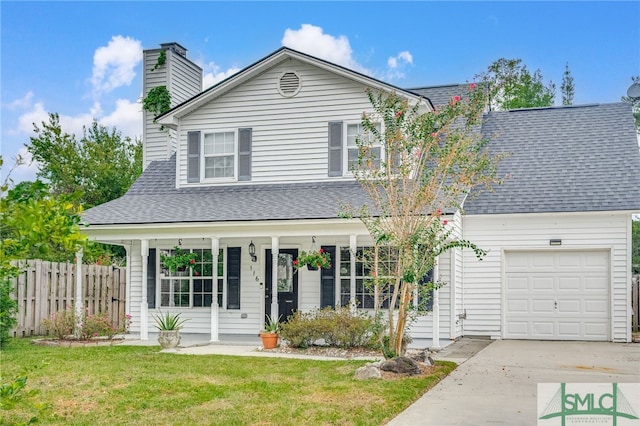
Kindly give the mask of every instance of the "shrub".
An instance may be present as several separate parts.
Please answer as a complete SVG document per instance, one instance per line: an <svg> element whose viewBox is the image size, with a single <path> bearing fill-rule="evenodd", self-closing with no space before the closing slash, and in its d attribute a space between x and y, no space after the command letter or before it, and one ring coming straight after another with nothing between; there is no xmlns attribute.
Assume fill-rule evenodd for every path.
<svg viewBox="0 0 640 426"><path fill-rule="evenodd" d="M114 336L119 333L128 333L131 320L131 315L124 315L120 320L121 326L118 326L111 321L106 312L95 314L85 314L79 336L83 339L88 339L100 336L105 336L109 339L113 339ZM51 317L42 321L42 323L49 333L54 335L59 339L64 339L73 334L76 323L76 315L73 309L55 312Z"/></svg>
<svg viewBox="0 0 640 426"><path fill-rule="evenodd" d="M7 343L10 336L10 330L14 328L17 322L16 318L17 308L17 303L11 296L13 292L13 284L10 278L5 278L0 281L0 349Z"/></svg>
<svg viewBox="0 0 640 426"><path fill-rule="evenodd" d="M42 324L48 331L59 339L64 339L68 336L73 334L75 325L75 314L73 309L67 309L67 310L55 312L47 319L42 320Z"/></svg>
<svg viewBox="0 0 640 426"><path fill-rule="evenodd" d="M375 320L367 312L359 311L353 312L349 307L338 307L340 308L328 310L326 309L320 311L319 319L325 332L324 338L327 344L342 348L367 347L372 347L376 345L375 338L373 331Z"/></svg>
<svg viewBox="0 0 640 426"><path fill-rule="evenodd" d="M300 348L306 348L314 343L313 342L321 337L321 335L315 323L315 312L302 313L301 311L297 311L289 317L287 322L280 325L280 329L279 333L282 339L286 340L291 347Z"/></svg>
<svg viewBox="0 0 640 426"><path fill-rule="evenodd" d="M46 413L44 412L52 407L49 404L36 402L39 390L35 389L27 390L27 373L40 367L34 366L30 368L25 368L21 374L9 380L0 377L0 410L15 411L12 414L13 419L9 424L21 425L22 424L33 424L39 422L39 417ZM4 424L0 419L0 423Z"/></svg>
<svg viewBox="0 0 640 426"><path fill-rule="evenodd" d="M378 347L375 330L376 320L364 312L353 312L347 307L340 307L336 309L326 308L321 310L317 309L306 313L297 312L289 318L287 323L281 326L280 336L288 342L289 346L299 348L305 348L313 344L316 340L323 339L328 345L343 348L368 347Z"/></svg>
<svg viewBox="0 0 640 426"><path fill-rule="evenodd" d="M82 338L89 338L101 336L106 336L111 339L118 333L118 329L111 321L106 312L102 312L97 314L87 315L85 316L82 327Z"/></svg>

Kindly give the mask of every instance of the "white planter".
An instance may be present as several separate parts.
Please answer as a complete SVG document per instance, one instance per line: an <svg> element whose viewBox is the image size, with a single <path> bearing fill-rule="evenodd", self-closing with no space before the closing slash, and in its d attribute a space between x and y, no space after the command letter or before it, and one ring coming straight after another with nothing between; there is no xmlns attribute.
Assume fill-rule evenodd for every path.
<svg viewBox="0 0 640 426"><path fill-rule="evenodd" d="M180 344L181 338L179 330L160 330L159 333L158 341L163 349L174 349Z"/></svg>

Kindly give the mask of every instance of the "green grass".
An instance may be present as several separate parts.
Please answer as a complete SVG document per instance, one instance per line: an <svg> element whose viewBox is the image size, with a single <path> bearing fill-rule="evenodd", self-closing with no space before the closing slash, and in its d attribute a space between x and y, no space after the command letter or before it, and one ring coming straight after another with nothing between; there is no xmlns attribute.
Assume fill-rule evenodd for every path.
<svg viewBox="0 0 640 426"><path fill-rule="evenodd" d="M16 376L25 368L40 366L28 374L26 390L37 389L39 393L31 398L32 402L49 404L50 408L39 419L42 424L104 425L146 424L161 425L379 425L389 421L455 368L453 363L440 362L432 375L428 377L370 381L353 380L354 371L366 363L362 361L328 361L207 355L184 355L159 353L159 347L113 346L89 347L50 347L33 345L29 339L14 339L0 354L0 365L3 383ZM22 408L0 411L0 424L26 421L35 413Z"/></svg>

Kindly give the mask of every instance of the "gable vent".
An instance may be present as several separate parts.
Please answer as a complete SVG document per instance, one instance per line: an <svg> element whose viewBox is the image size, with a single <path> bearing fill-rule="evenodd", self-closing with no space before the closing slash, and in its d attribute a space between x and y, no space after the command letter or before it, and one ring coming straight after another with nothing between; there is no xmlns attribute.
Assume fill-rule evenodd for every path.
<svg viewBox="0 0 640 426"><path fill-rule="evenodd" d="M278 86L278 90L282 96L289 97L295 96L299 91L301 87L301 82L300 78L297 73L293 72L286 72L279 77Z"/></svg>

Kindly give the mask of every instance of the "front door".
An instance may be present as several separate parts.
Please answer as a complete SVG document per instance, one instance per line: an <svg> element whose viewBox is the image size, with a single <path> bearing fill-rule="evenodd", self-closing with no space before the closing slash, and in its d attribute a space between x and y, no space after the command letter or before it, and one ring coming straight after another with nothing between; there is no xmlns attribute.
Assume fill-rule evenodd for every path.
<svg viewBox="0 0 640 426"><path fill-rule="evenodd" d="M298 249L280 249L278 257L277 287L278 295L278 309L281 321L284 323L291 314L298 309L298 275L294 273L293 262L298 256ZM271 316L271 309L273 289L272 276L272 253L269 248L266 252L265 279L266 284L265 293L265 314Z"/></svg>

